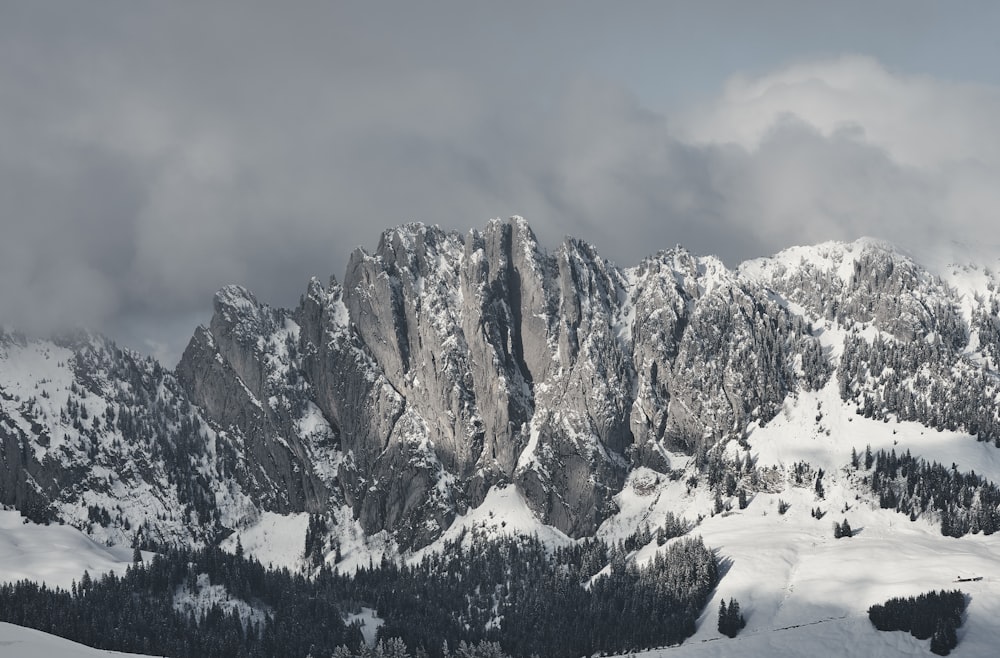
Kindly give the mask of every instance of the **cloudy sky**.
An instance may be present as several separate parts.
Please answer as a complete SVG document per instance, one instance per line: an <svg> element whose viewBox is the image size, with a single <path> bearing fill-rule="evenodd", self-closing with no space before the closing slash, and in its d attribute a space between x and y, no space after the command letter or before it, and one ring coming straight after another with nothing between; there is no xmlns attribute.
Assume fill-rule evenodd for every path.
<svg viewBox="0 0 1000 658"><path fill-rule="evenodd" d="M678 243L734 264L796 244L869 235L888 238L917 253L972 244L981 257L996 259L1000 179L1000 4L911 0L707 2L179 2L42 0L0 3L0 322L42 332L65 325L88 325L173 364L196 323L208 321L213 291L228 283L243 283L272 305L293 305L311 276L340 276L354 246L374 247L381 229L413 220L467 231L496 216L524 215L551 248L568 234L586 239L622 265Z"/></svg>

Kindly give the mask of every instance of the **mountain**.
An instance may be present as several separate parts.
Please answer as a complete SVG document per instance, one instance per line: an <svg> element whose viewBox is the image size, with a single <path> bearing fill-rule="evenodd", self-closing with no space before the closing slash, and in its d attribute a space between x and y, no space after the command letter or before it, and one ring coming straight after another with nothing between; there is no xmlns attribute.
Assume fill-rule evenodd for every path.
<svg viewBox="0 0 1000 658"><path fill-rule="evenodd" d="M270 309L241 288L227 287L216 296L213 322L197 331L176 370L180 383L213 425L230 433L265 471L242 479L278 484L274 490L255 492L255 498L288 495L274 503L312 512L331 504L348 503L367 534L390 531L403 548L427 545L461 513L480 504L492 486L514 483L543 521L574 537L590 535L614 510L613 499L629 470L641 465L669 470L668 449L692 451L774 415L788 391L821 385L830 374L819 344L804 321L772 298L760 283L733 275L716 259L695 257L678 248L623 271L600 257L593 247L570 238L553 255L541 249L525 221L516 219L462 235L413 224L385 231L374 254L359 249L351 257L344 283L312 281L295 311ZM284 448L282 458L266 456L277 444Z"/></svg>
<svg viewBox="0 0 1000 658"><path fill-rule="evenodd" d="M297 570L324 563L349 572L384 557L416 559L472 532L536 534L551 546L570 546L592 536L611 542L650 540L640 532L686 516L711 545L739 556L718 589L757 596L751 628L776 629L844 609L831 605L785 619L766 588L739 586L754 532L771 533L786 545L823 541L829 521L800 518L812 505L836 515L871 505L869 538L903 513L935 538L916 542L926 554L949 554L943 537L991 533L997 512L987 485L964 479L954 499L922 495L872 466L851 465L851 449L895 450L1000 482L1000 318L996 272L980 265L950 266L933 273L891 245L873 240L797 247L729 269L713 257L698 257L677 246L627 268L617 267L584 242L569 238L552 253L541 246L525 220L514 218L462 234L413 223L385 231L374 251L355 250L342 282L311 280L295 309L272 308L238 285L218 291L210 324L196 329L175 372L94 334L80 333L43 340L0 333L0 500L36 522L66 522L107 543L242 548ZM655 539L630 556L651 561L661 546ZM790 560L828 560L832 554L795 551ZM715 629L704 615L696 639ZM794 576L781 571L770 579L792 585ZM793 505L787 515L774 510L779 501Z"/></svg>

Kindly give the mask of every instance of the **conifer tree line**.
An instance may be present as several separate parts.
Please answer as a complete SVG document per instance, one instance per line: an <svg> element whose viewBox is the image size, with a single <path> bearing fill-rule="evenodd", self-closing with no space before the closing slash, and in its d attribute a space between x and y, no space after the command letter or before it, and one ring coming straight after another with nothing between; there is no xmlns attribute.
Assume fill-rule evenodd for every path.
<svg viewBox="0 0 1000 658"><path fill-rule="evenodd" d="M919 640L931 639L931 651L938 655L948 655L957 645L956 629L962 625L967 602L966 596L959 590L947 591L941 590L904 598L892 598L882 604L871 605L868 612L869 618L875 628L881 631L906 631Z"/></svg>
<svg viewBox="0 0 1000 658"><path fill-rule="evenodd" d="M856 332L847 336L837 373L842 400L856 402L859 415L888 421L893 414L899 420L914 421L939 430L964 430L976 436L979 441L989 441L1000 447L1000 407L994 403L1000 393L1000 383L982 369L960 359L960 349L964 344L964 331L956 329L958 338L933 341L916 340L901 342L877 337L871 342Z"/></svg>
<svg viewBox="0 0 1000 658"><path fill-rule="evenodd" d="M322 565L312 578L262 566L257 560L211 547L199 550L163 549L150 560L134 562L123 575L85 576L68 591L24 581L0 586L0 620L39 629L99 648L178 657L212 656L233 657L281 656L327 658L333 655L458 657L549 656L556 658L644 649L678 643L689 637L719 578L715 554L698 538L682 538L661 549L649 565L637 566L622 542L610 545L594 538L553 550L536 538L510 537L494 540L466 535L410 566L383 560L347 577ZM222 585L229 596L261 612L258 617L242 615L236 607L228 611L215 604L198 615L174 604L179 593L193 592L202 573L212 585ZM372 606L384 621L377 634L380 647L365 648L359 626L344 623L344 611Z"/></svg>
<svg viewBox="0 0 1000 658"><path fill-rule="evenodd" d="M415 652L411 653L404 642L398 637L378 642L373 648L363 645L355 649L345 646L337 647L332 654L332 658L427 658L428 654L425 650L418 648ZM444 642L441 651L442 658L511 658L502 649L498 643L482 641L473 645L462 640L453 652ZM312 653L306 658L315 658Z"/></svg>
<svg viewBox="0 0 1000 658"><path fill-rule="evenodd" d="M909 451L897 456L896 451L872 453L869 446L865 454L864 463L871 472L863 478L864 485L877 497L882 509L893 509L915 520L923 514L931 512L940 517L941 534L958 538L969 533L994 534L1000 527L1000 488L972 472L964 473L955 468L913 457ZM852 465L860 470L861 458L855 453L852 457Z"/></svg>

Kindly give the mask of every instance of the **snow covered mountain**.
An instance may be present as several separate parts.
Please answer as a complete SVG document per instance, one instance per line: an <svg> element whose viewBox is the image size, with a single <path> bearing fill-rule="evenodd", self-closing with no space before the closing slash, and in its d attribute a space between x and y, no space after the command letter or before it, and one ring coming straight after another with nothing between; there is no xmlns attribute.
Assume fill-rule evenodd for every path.
<svg viewBox="0 0 1000 658"><path fill-rule="evenodd" d="M615 511L614 497L635 467L670 472L670 452L692 454L772 420L790 394L822 388L834 373L843 401L858 404L867 417L896 417L999 441L996 368L1000 353L996 275L987 269L949 268L949 284L889 246L872 240L796 248L728 270L715 258L694 256L678 247L623 270L600 257L592 246L569 238L554 254L541 249L525 220L515 218L463 235L417 224L385 231L375 252L355 251L343 284L311 281L296 310L272 309L243 288L231 285L216 294L214 318L195 333L175 373L88 333L37 342L6 333L0 339L0 421L5 457L0 499L37 518L58 518L113 542L129 541L143 525L158 540L212 541L268 513L344 513L357 519L367 535L387 531L402 548L425 546L497 485L514 484L541 520L574 537L590 535Z"/></svg>
<svg viewBox="0 0 1000 658"><path fill-rule="evenodd" d="M119 348L102 337L81 333L48 341L30 340L9 332L0 336L0 446L2 450L0 499L36 521L61 521L87 531L92 537L110 544L130 544L137 534L162 542L202 543L218 539L221 533L255 506L232 479L223 477L227 443L196 410L174 376L152 360Z"/></svg>
<svg viewBox="0 0 1000 658"><path fill-rule="evenodd" d="M375 253L354 252L343 284L312 282L296 311L274 310L258 303L248 291L230 286L216 295L216 313L209 327L198 329L178 368L178 380L213 425L237 438L265 471L243 481L278 482L288 508L314 511L348 503L368 534L388 530L403 548L431 543L462 512L481 503L492 486L514 483L543 521L574 537L590 535L616 509L613 500L630 469L640 466L669 470L668 450L691 451L741 432L748 422L769 420L790 391L823 385L831 370L807 322L786 308L758 281L731 273L716 259L695 257L680 249L659 254L628 270L618 269L580 241L568 240L552 255L542 249L525 221L517 218L462 235L416 224L385 231ZM288 457L262 458L278 445Z"/></svg>
<svg viewBox="0 0 1000 658"><path fill-rule="evenodd" d="M904 488L887 495L888 479L852 462L852 449L893 450L1000 482L1000 294L995 271L981 265L952 266L933 273L886 243L870 240L799 247L728 270L717 258L694 256L678 246L621 269L583 242L569 238L552 253L540 246L525 220L514 218L462 234L413 223L385 231L375 251L355 250L342 283L310 281L296 309L271 308L237 285L219 291L211 324L196 330L175 372L89 333L39 341L8 332L0 337L0 500L34 520L65 522L110 545L141 541L240 548L295 569L322 562L349 571L385 555L416 559L473 528L496 534L537 534L556 546L595 536L614 543L663 525L670 514L700 521L695 531L732 562L718 589L752 611L747 630L767 632L842 615L850 627L878 597L916 593L916 579L886 580L886 570L864 568L852 595L816 583L839 557L877 565L903 542L916 547L915 566L934 555L972 554L927 581L944 588L952 567L981 575L1000 555L989 540L995 515L981 509L989 494L982 486L968 505L943 506ZM866 528L844 549L829 535L830 518L847 514ZM985 589L969 612L973 630L1000 606ZM766 535L786 567L772 573L753 554ZM694 640L716 638L713 606L708 606ZM647 562L663 547L654 540L630 555ZM323 535L304 560L302 543L316 531ZM817 524L813 506L832 516ZM956 537L942 537L942 521Z"/></svg>

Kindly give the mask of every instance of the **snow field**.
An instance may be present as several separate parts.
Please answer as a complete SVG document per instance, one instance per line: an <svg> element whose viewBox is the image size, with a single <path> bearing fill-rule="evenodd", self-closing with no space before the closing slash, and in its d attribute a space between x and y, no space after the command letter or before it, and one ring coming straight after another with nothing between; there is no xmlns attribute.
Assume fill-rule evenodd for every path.
<svg viewBox="0 0 1000 658"><path fill-rule="evenodd" d="M0 582L13 582L24 580L43 582L52 587L70 588L74 580L79 581L85 570L95 577L110 571L123 573L132 560L132 549L123 546L107 547L96 542L71 526L52 525L48 526L26 523L18 511L0 511Z"/></svg>
<svg viewBox="0 0 1000 658"><path fill-rule="evenodd" d="M636 654L647 658L693 656L892 656L929 655L928 641L919 641L902 632L877 632L867 619L867 607L895 596L907 596L938 589L960 589L971 597L955 656L996 656L1000 640L1000 541L997 536L969 535L958 539L942 536L936 518L921 518L914 522L892 510L881 510L851 482L857 475L848 470L851 448L893 449L975 472L1000 482L1000 450L959 433L938 432L913 423L885 423L856 416L853 406L842 403L833 384L821 391L801 394L767 425L752 432L748 444L760 467L778 466L785 477L782 492L755 494L746 510L739 510L732 499L733 511L711 516L713 499L703 484L687 495L683 481L665 482L652 488L634 485L649 480L650 473L636 472L617 499L622 512L602 525L601 534L611 539L621 537L648 520L652 527L666 510L690 516L701 511L706 517L692 534L700 534L707 545L717 548L724 576L700 620L696 634L681 646ZM719 601L737 599L748 625L734 640L724 637L717 630ZM791 486L787 475L796 461L809 461L814 474L800 486ZM847 518L855 536L834 540L832 526ZM815 472L824 468L824 498L815 493ZM639 561L650 560L657 547L653 543L636 553ZM778 514L778 500L791 504L786 514ZM809 513L817 506L826 513L819 521ZM982 581L958 583L957 578L983 577Z"/></svg>

